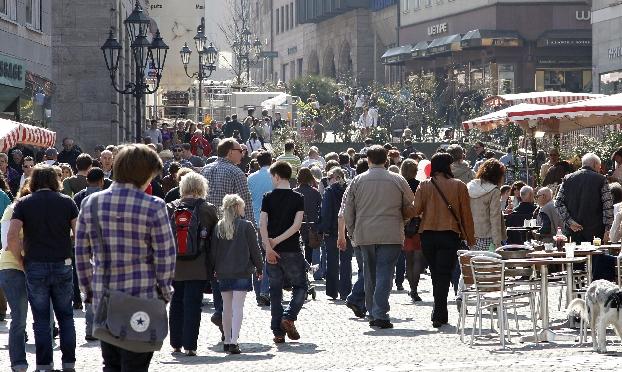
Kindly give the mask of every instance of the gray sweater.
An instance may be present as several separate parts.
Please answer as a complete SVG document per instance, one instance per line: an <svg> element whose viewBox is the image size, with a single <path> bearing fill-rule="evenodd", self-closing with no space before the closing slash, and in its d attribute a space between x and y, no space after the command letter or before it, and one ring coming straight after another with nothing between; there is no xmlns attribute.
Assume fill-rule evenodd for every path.
<svg viewBox="0 0 622 372"><path fill-rule="evenodd" d="M235 224L235 232L232 240L226 240L218 237L217 228L212 235L211 242L210 261L213 265L213 269L218 279L246 279L256 270L257 274L262 274L263 264L263 259L259 247L257 233L251 222L237 217Z"/></svg>

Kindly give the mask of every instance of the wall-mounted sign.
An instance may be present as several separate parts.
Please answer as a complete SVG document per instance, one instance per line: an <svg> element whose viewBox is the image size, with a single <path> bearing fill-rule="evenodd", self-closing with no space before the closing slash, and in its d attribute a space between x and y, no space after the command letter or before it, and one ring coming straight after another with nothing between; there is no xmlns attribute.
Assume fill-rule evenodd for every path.
<svg viewBox="0 0 622 372"><path fill-rule="evenodd" d="M622 58L622 47L620 46L617 47L608 49L608 57L609 59L613 59Z"/></svg>
<svg viewBox="0 0 622 372"><path fill-rule="evenodd" d="M292 47L287 49L288 55L296 54L297 52L297 46Z"/></svg>
<svg viewBox="0 0 622 372"><path fill-rule="evenodd" d="M582 11L577 11L575 12L575 16L576 20L583 21L590 21L591 19L591 11L587 10L580 10Z"/></svg>
<svg viewBox="0 0 622 372"><path fill-rule="evenodd" d="M446 33L448 32L448 24L449 23L446 22L442 23L429 26L427 29L428 36L431 36Z"/></svg>
<svg viewBox="0 0 622 372"><path fill-rule="evenodd" d="M556 39L547 38L538 40L537 47L588 47L592 45L592 39L574 39L570 38Z"/></svg>
<svg viewBox="0 0 622 372"><path fill-rule="evenodd" d="M16 59L0 54L0 84L22 89L25 87L25 74L26 72L24 64L20 61Z"/></svg>

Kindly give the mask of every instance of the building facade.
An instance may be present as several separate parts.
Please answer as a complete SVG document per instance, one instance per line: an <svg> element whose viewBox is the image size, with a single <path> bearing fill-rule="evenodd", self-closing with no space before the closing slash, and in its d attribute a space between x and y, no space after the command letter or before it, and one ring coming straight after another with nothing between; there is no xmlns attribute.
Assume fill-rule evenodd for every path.
<svg viewBox="0 0 622 372"><path fill-rule="evenodd" d="M53 80L56 84L56 95L52 105L53 118L51 128L57 132L57 138L59 142L65 137L74 137L85 151L90 151L98 144L104 145L131 142L135 141L135 97L118 93L113 89L109 72L104 61L104 57L100 49L108 37L108 33L111 29L122 47L118 71L114 77L118 87L123 88L126 84L135 80L135 67L129 46L129 40L123 22L134 8L135 0L113 0L108 3L97 0L71 0L67 1L52 1L53 68L52 72ZM147 13L149 8L144 0L140 0L140 4ZM175 57L174 51L169 51L169 58Z"/></svg>
<svg viewBox="0 0 622 372"><path fill-rule="evenodd" d="M622 93L622 2L615 0L593 0L592 9L593 45L593 60L594 64L593 87L594 92L606 94L613 94Z"/></svg>
<svg viewBox="0 0 622 372"><path fill-rule="evenodd" d="M264 1L254 0L252 8L254 23L253 30L264 44L265 56L256 66L255 80L261 79L276 82L281 81L286 83L293 79L306 75L320 75L334 78L340 81L350 81L363 84L384 80L384 69L379 58L389 44L395 43L395 33L397 21L397 6L395 0L356 0L332 1L306 0L270 0Z"/></svg>
<svg viewBox="0 0 622 372"><path fill-rule="evenodd" d="M438 76L451 76L466 84L486 81L491 83L493 93L506 93L550 90L580 92L592 91L592 58L591 9L588 1L550 1L524 0L519 2L508 0L403 0L400 4L400 46L387 50L382 57L383 63L402 70L405 75L421 71L433 72Z"/></svg>
<svg viewBox="0 0 622 372"><path fill-rule="evenodd" d="M0 59L0 116L5 118L33 124L47 126L51 115L50 109L55 89L52 83L51 2L40 0L5 0L0 2Z"/></svg>

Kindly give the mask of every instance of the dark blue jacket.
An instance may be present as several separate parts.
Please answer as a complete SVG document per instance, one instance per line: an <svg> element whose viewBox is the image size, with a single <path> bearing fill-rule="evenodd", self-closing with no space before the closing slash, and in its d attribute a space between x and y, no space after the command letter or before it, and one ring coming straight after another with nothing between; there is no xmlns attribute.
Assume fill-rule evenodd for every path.
<svg viewBox="0 0 622 372"><path fill-rule="evenodd" d="M338 232L338 215L342 200L347 185L342 185L335 183L327 188L324 193L322 200L319 227L319 231L325 234L336 236Z"/></svg>

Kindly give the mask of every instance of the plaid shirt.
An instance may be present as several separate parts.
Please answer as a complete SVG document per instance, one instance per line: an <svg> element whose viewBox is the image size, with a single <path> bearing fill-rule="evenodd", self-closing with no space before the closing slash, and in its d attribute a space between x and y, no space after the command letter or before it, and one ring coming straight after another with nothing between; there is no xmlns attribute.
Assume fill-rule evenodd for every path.
<svg viewBox="0 0 622 372"><path fill-rule="evenodd" d="M86 293L93 293L93 304L95 309L104 289L104 267L108 267L110 277L109 288L127 293L137 297L156 298L159 291L165 300L170 301L172 293L172 284L176 259L176 251L174 239L164 200L149 195L129 184L122 184L115 182L109 189L90 195L83 203L76 227L76 265L81 288ZM107 259L104 258L96 230L95 220L90 208L95 196L97 200L98 221L102 229L103 241L109 251Z"/></svg>
<svg viewBox="0 0 622 372"><path fill-rule="evenodd" d="M219 157L216 162L211 163L204 167L201 173L208 181L209 189L206 201L215 205L218 209L219 217L221 217L221 213L220 209L224 196L228 194L237 194L245 201L245 219L255 224L255 221L251 196L248 187L246 176L242 170L226 158Z"/></svg>

